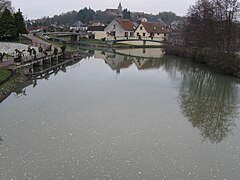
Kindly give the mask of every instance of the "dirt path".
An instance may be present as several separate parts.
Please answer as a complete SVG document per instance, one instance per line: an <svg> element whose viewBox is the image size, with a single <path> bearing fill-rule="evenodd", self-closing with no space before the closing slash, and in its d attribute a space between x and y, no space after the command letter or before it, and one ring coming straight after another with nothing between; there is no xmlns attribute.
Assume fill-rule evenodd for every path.
<svg viewBox="0 0 240 180"><path fill-rule="evenodd" d="M0 68L7 68L12 66L13 64L13 60L8 60L10 61L5 61L0 63Z"/></svg>
<svg viewBox="0 0 240 180"><path fill-rule="evenodd" d="M41 47L40 46L44 48L46 48L50 46L51 44L41 39L40 39L32 34L27 34L29 35L24 34L23 36L28 39L32 41L32 45L37 47Z"/></svg>

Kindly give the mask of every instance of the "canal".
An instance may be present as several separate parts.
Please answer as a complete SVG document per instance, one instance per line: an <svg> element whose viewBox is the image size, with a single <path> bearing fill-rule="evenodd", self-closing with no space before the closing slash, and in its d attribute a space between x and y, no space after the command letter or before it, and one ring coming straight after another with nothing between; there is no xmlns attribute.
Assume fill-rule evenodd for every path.
<svg viewBox="0 0 240 180"><path fill-rule="evenodd" d="M202 65L174 57L163 55L160 49L135 49L131 50L119 50L115 52L91 51L92 55L46 78L34 80L35 84L29 83L21 91L13 93L0 104L0 179L22 180L27 179L55 180L60 179L90 179L94 180L113 179L130 179L205 180L237 180L240 176L240 117L239 113L240 97L240 83L239 79L218 74Z"/></svg>

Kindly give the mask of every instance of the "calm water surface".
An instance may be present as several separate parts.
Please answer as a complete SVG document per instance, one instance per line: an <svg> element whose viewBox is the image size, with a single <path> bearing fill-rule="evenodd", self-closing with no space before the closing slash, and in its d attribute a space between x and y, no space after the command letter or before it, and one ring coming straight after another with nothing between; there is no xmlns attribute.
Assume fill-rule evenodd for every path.
<svg viewBox="0 0 240 180"><path fill-rule="evenodd" d="M86 58L74 65L68 67L63 71L59 71L57 75L52 75L47 79L37 80L37 84L24 88L22 94L12 93L0 106L0 180L14 180L37 179L43 180L74 179L102 180L107 179L147 179L190 180L240 180L240 123L239 106L240 102L239 81L234 78L217 74L199 65L173 57L162 56L160 49L138 49L136 50L119 50L117 54L95 51L92 57Z"/></svg>

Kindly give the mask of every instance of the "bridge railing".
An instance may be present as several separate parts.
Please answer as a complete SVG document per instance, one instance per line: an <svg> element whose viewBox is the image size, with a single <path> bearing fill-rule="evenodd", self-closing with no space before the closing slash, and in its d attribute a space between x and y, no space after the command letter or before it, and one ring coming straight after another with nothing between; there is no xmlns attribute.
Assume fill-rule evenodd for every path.
<svg viewBox="0 0 240 180"><path fill-rule="evenodd" d="M147 37L135 36L131 37L121 36L110 36L112 37L108 37L104 40L109 41L120 41L127 40L125 41L130 40L140 40L155 41L162 41L167 40L163 37Z"/></svg>

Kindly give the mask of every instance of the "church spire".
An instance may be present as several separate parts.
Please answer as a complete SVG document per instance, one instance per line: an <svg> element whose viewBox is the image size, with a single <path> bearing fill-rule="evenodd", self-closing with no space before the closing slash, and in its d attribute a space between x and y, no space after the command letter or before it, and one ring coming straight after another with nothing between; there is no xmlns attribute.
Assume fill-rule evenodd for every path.
<svg viewBox="0 0 240 180"><path fill-rule="evenodd" d="M119 11L122 11L122 6L120 1L118 8Z"/></svg>
<svg viewBox="0 0 240 180"><path fill-rule="evenodd" d="M118 8L118 18L123 18L123 12L121 3L120 1Z"/></svg>

